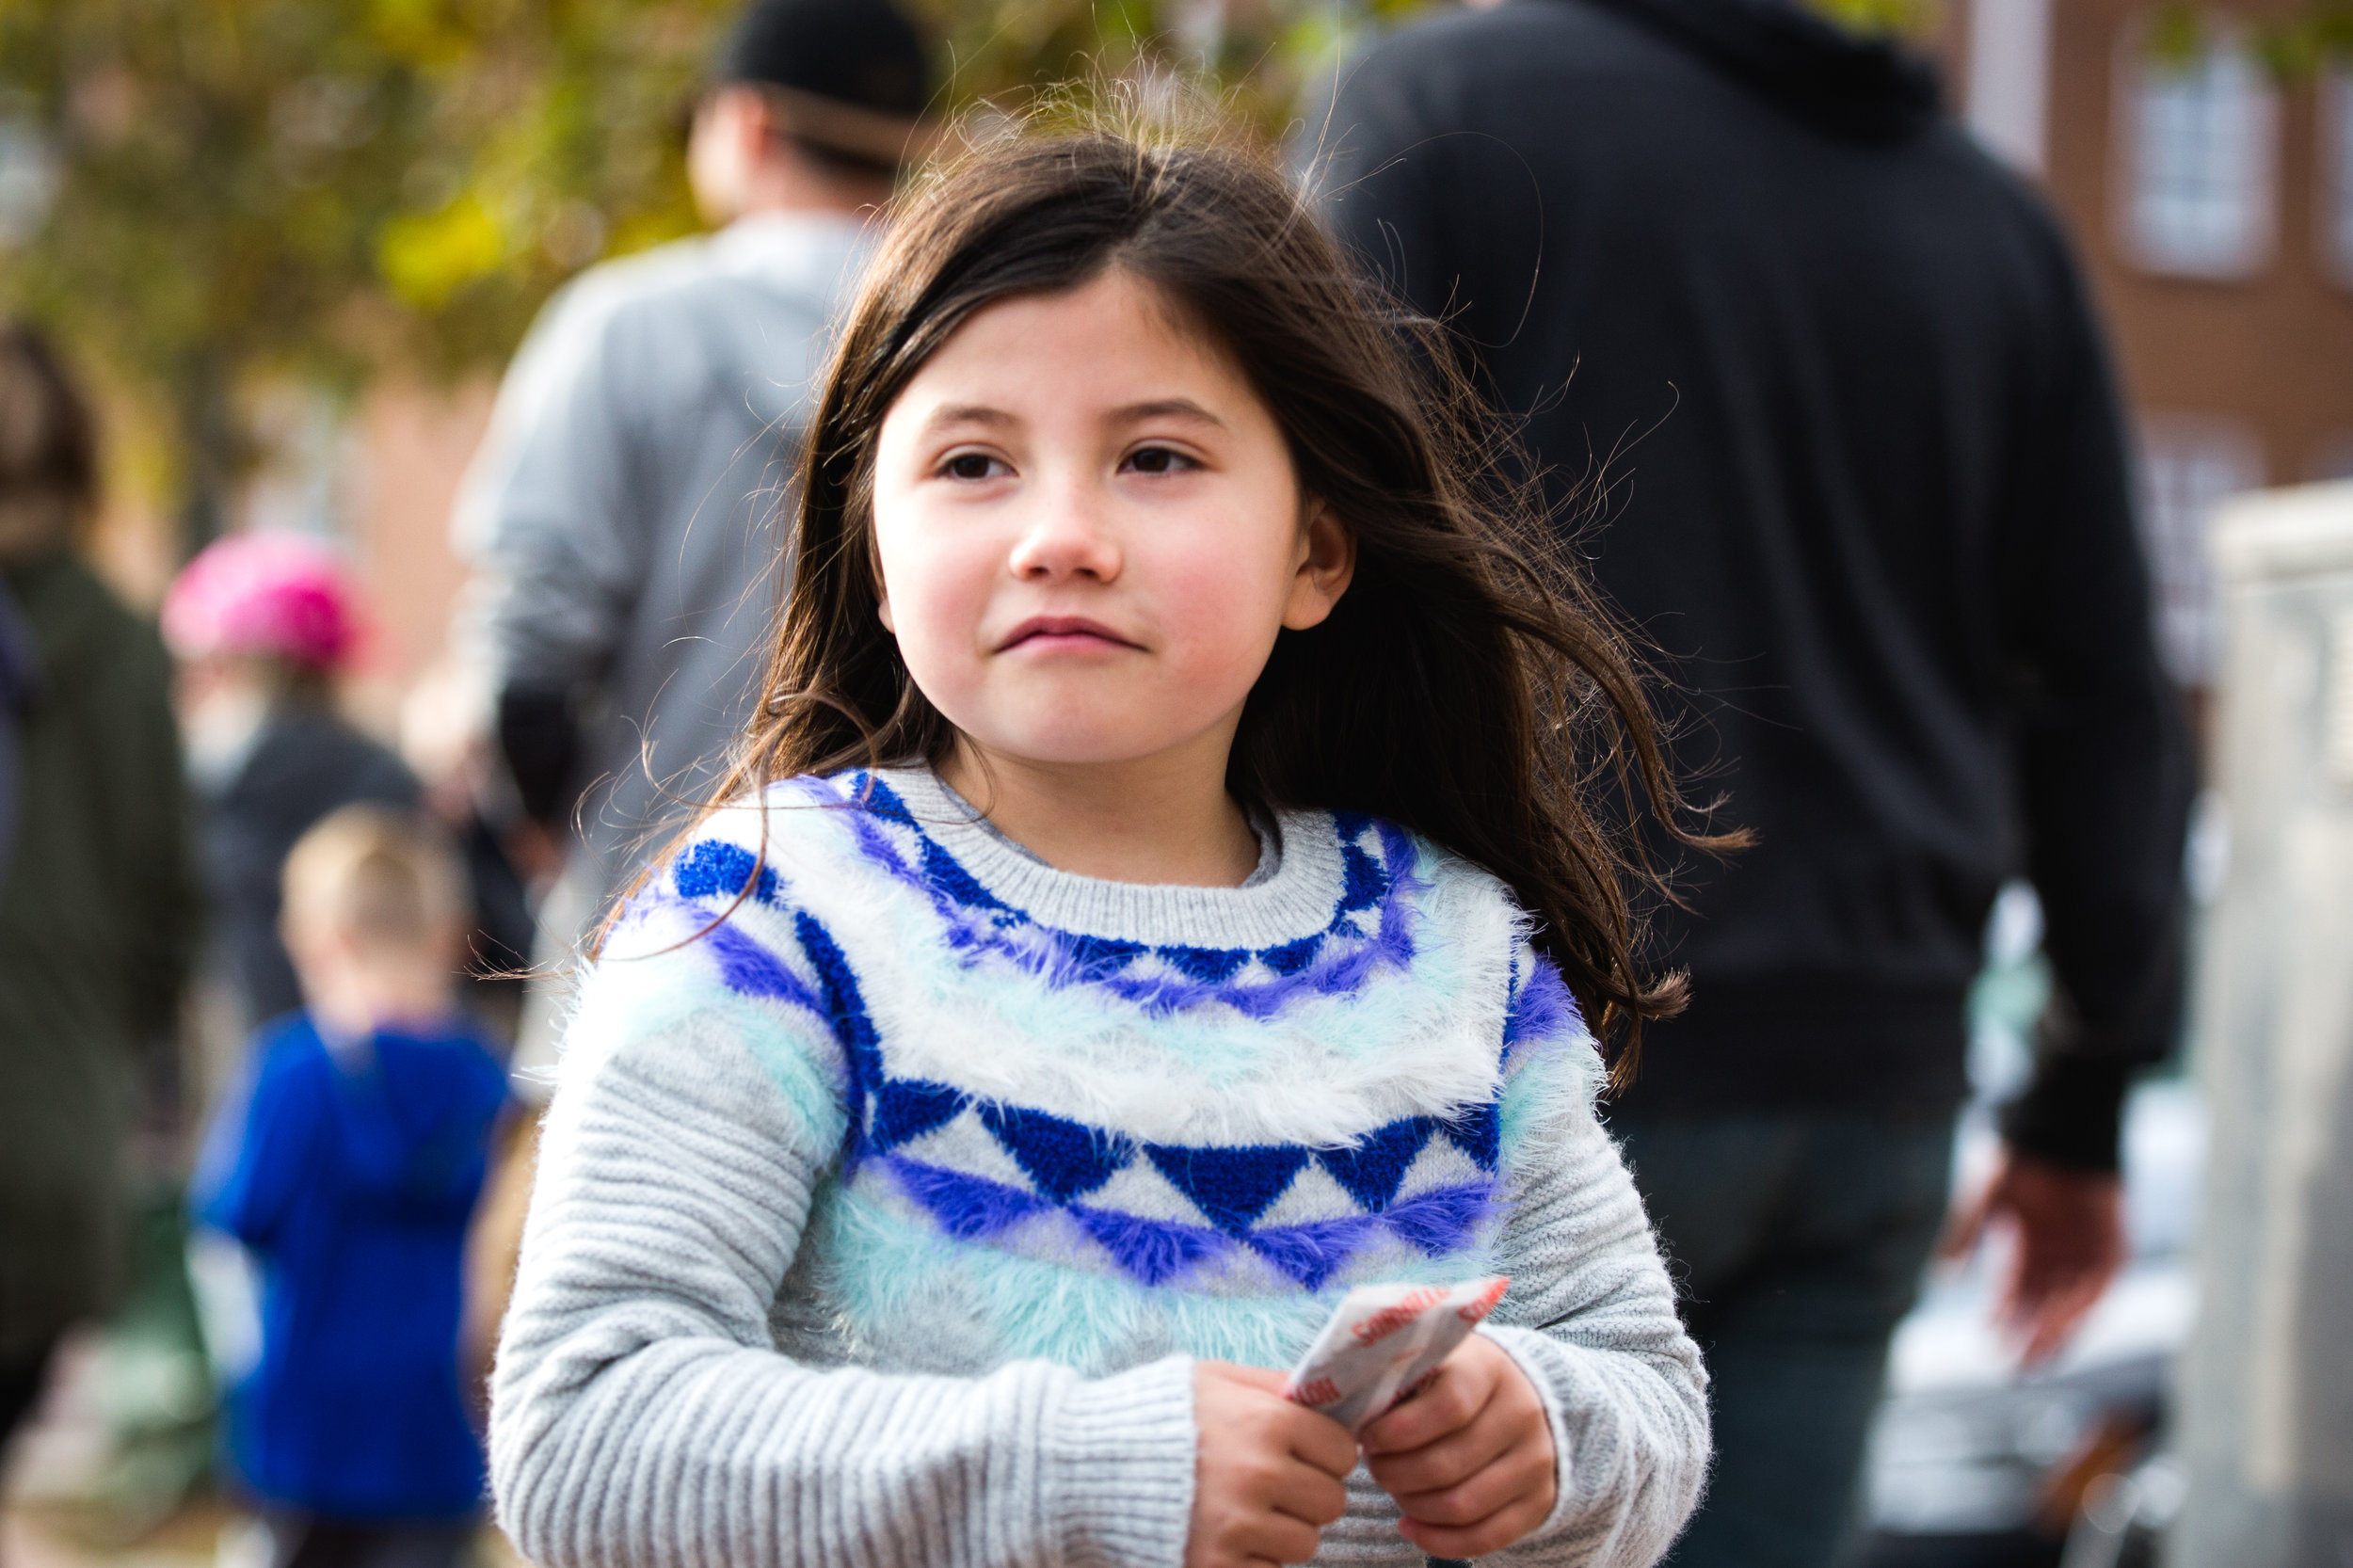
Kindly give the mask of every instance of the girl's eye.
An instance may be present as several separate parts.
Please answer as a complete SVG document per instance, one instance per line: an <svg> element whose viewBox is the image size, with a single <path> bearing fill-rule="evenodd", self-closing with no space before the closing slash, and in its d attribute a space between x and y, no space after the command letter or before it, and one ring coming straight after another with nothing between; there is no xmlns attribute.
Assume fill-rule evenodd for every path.
<svg viewBox="0 0 2353 1568"><path fill-rule="evenodd" d="M1134 451L1124 460L1123 467L1141 473L1155 475L1173 473L1200 466L1192 457L1168 448L1150 446Z"/></svg>
<svg viewBox="0 0 2353 1568"><path fill-rule="evenodd" d="M983 453L963 453L952 456L943 464L941 472L949 478L967 481L984 480L995 476L1004 467L999 459Z"/></svg>

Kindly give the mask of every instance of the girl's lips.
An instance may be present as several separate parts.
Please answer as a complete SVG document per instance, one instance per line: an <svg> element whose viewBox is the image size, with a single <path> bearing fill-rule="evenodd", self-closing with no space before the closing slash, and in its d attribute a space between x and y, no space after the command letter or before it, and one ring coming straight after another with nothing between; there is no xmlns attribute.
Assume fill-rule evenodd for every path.
<svg viewBox="0 0 2353 1568"><path fill-rule="evenodd" d="M1037 616L1018 624L999 648L1000 652L1009 651L1017 647L1032 646L1076 648L1087 647L1133 648L1138 646L1101 624L1080 616Z"/></svg>

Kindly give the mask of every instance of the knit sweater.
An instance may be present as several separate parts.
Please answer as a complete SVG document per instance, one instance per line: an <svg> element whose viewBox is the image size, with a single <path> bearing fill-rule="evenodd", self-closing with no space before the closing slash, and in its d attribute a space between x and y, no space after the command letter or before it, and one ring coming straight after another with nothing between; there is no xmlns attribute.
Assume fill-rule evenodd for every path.
<svg viewBox="0 0 2353 1568"><path fill-rule="evenodd" d="M1696 1499L1708 1449L1704 1379L1636 1193L1593 1108L1600 1064L1575 1005L1499 882L1398 827L1362 815L1283 811L1274 874L1240 889L1117 884L1055 871L992 837L925 771L793 780L709 820L632 903L587 980L567 1038L494 1383L489 1454L501 1522L545 1568L933 1568L1064 1564L1163 1568L1182 1560L1196 1467L1193 1357L1287 1366L1352 1285L1512 1275L1489 1332L1541 1394L1560 1460L1558 1506L1498 1563L1642 1565L1662 1554ZM1420 1564L1361 1466L1319 1562Z"/></svg>

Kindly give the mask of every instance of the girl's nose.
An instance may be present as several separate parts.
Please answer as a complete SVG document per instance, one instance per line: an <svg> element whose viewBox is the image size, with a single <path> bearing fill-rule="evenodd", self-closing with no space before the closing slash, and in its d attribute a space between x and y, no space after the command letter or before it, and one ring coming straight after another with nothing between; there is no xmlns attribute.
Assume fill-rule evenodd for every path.
<svg viewBox="0 0 2353 1568"><path fill-rule="evenodd" d="M1098 501L1076 486L1061 486L1041 496L1042 509L1032 519L1012 552L1009 568L1020 579L1048 582L1085 577L1106 584L1117 577L1122 566L1121 552L1105 526Z"/></svg>

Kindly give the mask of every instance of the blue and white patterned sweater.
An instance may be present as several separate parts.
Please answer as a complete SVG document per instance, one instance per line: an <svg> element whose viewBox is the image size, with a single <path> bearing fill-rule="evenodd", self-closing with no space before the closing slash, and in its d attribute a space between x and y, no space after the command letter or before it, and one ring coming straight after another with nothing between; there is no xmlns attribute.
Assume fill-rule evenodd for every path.
<svg viewBox="0 0 2353 1568"><path fill-rule="evenodd" d="M1633 1190L1592 1112L1600 1067L1575 1006L1498 882L1388 824L1342 814L1283 813L1274 874L1240 889L1128 886L1058 872L995 837L925 771L795 780L712 819L633 903L585 985L567 1045L494 1389L492 1466L503 1520L546 1568L650 1564L1174 1564L1181 1560L1194 1458L1190 1357L1286 1366L1353 1284L1513 1274L1493 1332L1545 1396L1562 1461L1561 1503L1545 1528L1498 1561L1635 1564L1662 1553L1694 1499L1707 1449L1702 1379ZM1418 1563L1362 1470L1320 1560Z"/></svg>

